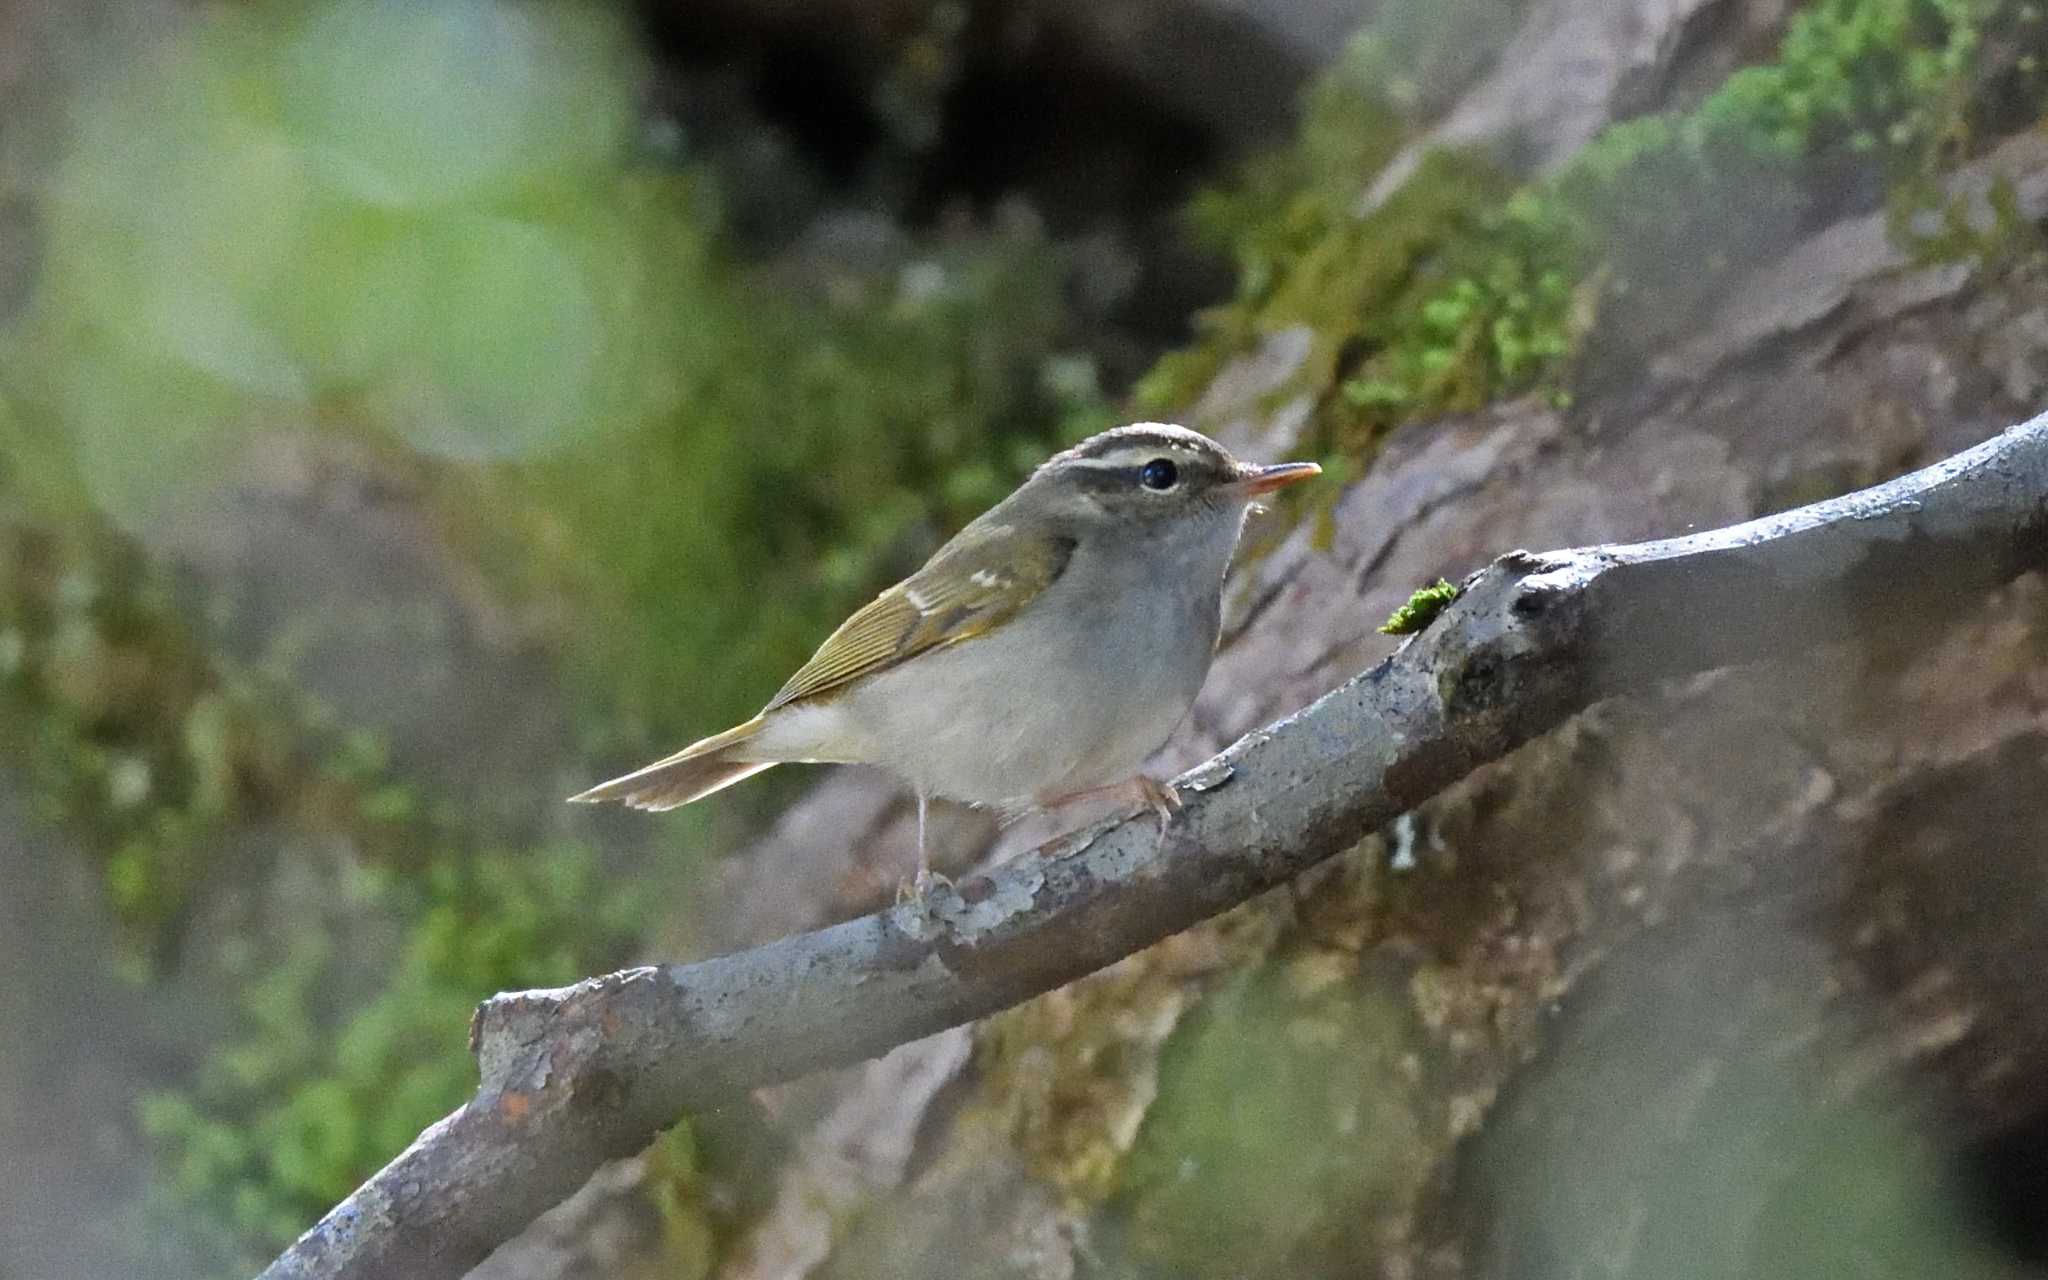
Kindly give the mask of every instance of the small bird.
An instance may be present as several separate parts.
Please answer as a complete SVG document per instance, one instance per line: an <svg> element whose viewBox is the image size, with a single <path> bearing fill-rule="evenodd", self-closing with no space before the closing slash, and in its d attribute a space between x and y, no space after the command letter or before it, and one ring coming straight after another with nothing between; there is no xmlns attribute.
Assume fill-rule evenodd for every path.
<svg viewBox="0 0 2048 1280"><path fill-rule="evenodd" d="M918 800L918 896L933 883L924 830L928 803L935 796L1016 813L1113 793L1157 812L1163 832L1179 802L1170 787L1138 771L1183 719L1203 684L1218 640L1223 579L1255 498L1320 473L1315 463L1246 464L1200 433L1171 424L1139 423L1102 432L1047 460L1017 490L963 528L920 569L850 616L752 719L571 798L575 802L617 801L645 810L666 810L700 799L781 762L870 763L905 777Z"/></svg>

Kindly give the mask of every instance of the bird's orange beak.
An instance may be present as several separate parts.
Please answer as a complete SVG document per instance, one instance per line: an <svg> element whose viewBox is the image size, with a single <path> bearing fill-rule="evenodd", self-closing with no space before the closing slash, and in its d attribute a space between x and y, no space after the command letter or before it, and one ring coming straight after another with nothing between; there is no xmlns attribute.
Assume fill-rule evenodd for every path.
<svg viewBox="0 0 2048 1280"><path fill-rule="evenodd" d="M1265 494L1286 486L1321 475L1321 467L1313 462L1291 462L1264 466L1246 466L1234 485L1247 495L1254 496Z"/></svg>

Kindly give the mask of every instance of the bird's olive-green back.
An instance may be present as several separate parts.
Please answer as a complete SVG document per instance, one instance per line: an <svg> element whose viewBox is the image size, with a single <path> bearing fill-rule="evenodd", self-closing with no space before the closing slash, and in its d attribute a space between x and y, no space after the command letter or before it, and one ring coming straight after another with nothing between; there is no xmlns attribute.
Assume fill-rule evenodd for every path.
<svg viewBox="0 0 2048 1280"><path fill-rule="evenodd" d="M1007 622L1053 584L1065 569L1075 545L1073 539L1045 533L1029 533L1007 523L969 525L916 573L881 594L842 624L766 705L764 713L795 702L832 696L860 679L888 669L920 653L980 636Z"/></svg>

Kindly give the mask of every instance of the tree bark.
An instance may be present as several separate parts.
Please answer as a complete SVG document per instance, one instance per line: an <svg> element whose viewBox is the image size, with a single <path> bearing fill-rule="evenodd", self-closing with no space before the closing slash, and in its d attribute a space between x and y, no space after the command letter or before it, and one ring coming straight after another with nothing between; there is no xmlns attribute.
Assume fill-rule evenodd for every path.
<svg viewBox="0 0 2048 1280"><path fill-rule="evenodd" d="M458 1276L579 1185L605 1160L635 1152L686 1112L725 1106L755 1088L849 1062L994 1012L1083 976L1293 877L1594 702L1675 676L1873 634L1919 635L1987 589L2048 565L2048 414L1944 462L1861 492L1723 529L1656 542L1504 556L1466 582L1461 598L1399 652L1288 719L1248 735L1180 780L1187 805L1161 838L1149 815L1083 831L913 903L698 964L642 967L556 990L501 994L480 1007L470 1030L482 1077L475 1099L437 1124L302 1237L263 1274L268 1277Z"/></svg>

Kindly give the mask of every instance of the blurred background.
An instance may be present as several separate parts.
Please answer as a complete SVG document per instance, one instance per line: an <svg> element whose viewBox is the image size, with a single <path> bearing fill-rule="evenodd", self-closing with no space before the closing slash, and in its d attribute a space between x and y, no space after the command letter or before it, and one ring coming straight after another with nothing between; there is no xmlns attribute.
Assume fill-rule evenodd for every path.
<svg viewBox="0 0 2048 1280"><path fill-rule="evenodd" d="M564 807L561 797L751 713L834 624L1067 441L1135 417L1186 421L1255 458L1316 457L1331 479L1253 527L1209 691L1159 763L1175 768L1331 688L1393 647L1375 628L1414 587L1511 549L1675 534L1813 500L1928 464L2036 412L2048 391L2048 88L2043 10L2011 0L0 0L0 1280L246 1276L474 1087L463 1035L473 1003L494 991L739 947L887 903L912 864L909 805L885 777L790 769L663 817ZM2035 578L1897 637L1700 679L1584 716L1289 887L1022 1009L689 1123L600 1177L483 1268L492 1277L2019 1277L2048 1271L2048 595ZM979 815L941 813L942 865L970 866L994 835Z"/></svg>

